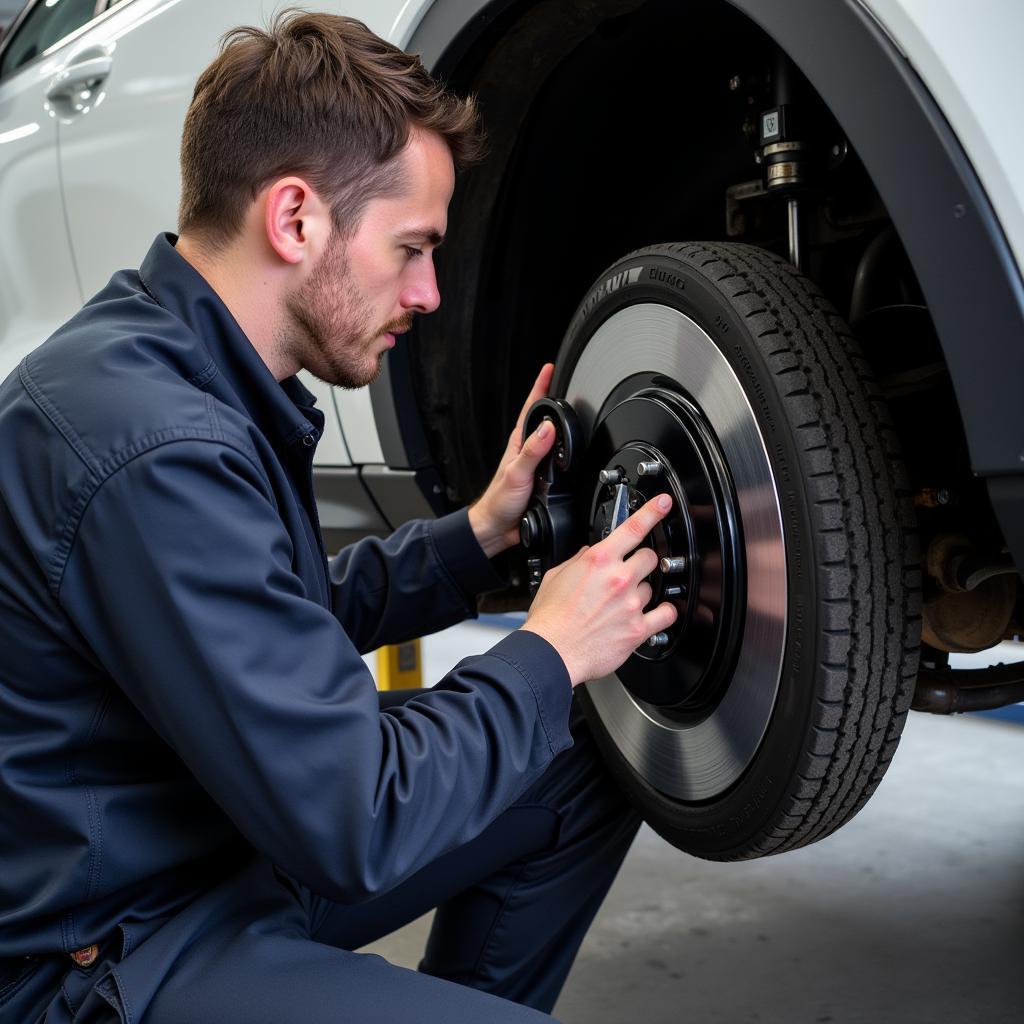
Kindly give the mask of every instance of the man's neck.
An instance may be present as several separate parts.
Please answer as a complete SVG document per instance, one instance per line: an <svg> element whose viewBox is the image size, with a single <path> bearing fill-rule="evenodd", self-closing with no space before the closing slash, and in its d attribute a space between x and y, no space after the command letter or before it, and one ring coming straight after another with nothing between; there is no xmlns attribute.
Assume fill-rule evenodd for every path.
<svg viewBox="0 0 1024 1024"><path fill-rule="evenodd" d="M204 279L222 301L278 382L294 374L299 369L283 350L280 341L280 307L279 286L269 273L261 273L259 262L245 257L232 246L214 255L197 240L183 234L177 241L176 250Z"/></svg>

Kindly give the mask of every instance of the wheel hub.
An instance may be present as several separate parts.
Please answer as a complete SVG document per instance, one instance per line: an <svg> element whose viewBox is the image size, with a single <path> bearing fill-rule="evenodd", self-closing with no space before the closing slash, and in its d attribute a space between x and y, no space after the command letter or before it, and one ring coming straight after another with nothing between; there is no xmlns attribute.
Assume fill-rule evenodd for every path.
<svg viewBox="0 0 1024 1024"><path fill-rule="evenodd" d="M632 393L619 402L614 394L599 419L591 439L583 479L596 481L588 516L591 543L601 540L628 514L659 493L667 492L673 497L673 509L644 542L659 555L659 567L650 577L653 593L651 607L667 600L677 607L677 622L637 651L618 672L619 679L632 695L667 712L693 714L713 704L734 658L739 632L742 591L742 555L734 496L726 466L709 424L695 405L666 381L653 379L644 387L638 379L630 383Z"/></svg>

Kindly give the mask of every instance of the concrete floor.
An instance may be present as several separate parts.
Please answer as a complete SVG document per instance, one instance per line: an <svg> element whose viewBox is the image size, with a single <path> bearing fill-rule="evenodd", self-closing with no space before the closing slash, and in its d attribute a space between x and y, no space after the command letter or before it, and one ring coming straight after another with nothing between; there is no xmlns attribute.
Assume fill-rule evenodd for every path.
<svg viewBox="0 0 1024 1024"><path fill-rule="evenodd" d="M645 827L640 833L583 946L554 1014L566 1024L713 1022L784 1022L788 1024L1000 1024L1024 1019L1024 727L1002 721L964 716L945 718L912 713L897 758L878 791L861 814L837 834L809 848L760 861L727 865L702 862L678 852ZM487 649L502 633L480 625L465 625L424 641L425 680L436 680L461 657ZM403 966L415 967L429 926L427 916L368 948Z"/></svg>

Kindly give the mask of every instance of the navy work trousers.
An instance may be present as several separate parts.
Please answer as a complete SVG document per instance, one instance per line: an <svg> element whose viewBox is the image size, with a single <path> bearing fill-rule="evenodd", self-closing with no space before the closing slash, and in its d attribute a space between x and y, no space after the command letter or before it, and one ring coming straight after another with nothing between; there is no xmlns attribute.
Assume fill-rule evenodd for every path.
<svg viewBox="0 0 1024 1024"><path fill-rule="evenodd" d="M542 778L475 840L439 858L390 892L358 905L343 905L319 897L257 856L149 935L122 926L90 968L66 967L59 995L20 1020L59 1024L295 1024L473 1022L504 1024L550 1021L548 1017L584 936L637 830L639 819L608 778L585 723L574 708L572 724L574 746L558 755ZM396 967L377 956L352 952L434 908L438 907L419 972ZM382 694L382 703L402 698L397 694Z"/></svg>

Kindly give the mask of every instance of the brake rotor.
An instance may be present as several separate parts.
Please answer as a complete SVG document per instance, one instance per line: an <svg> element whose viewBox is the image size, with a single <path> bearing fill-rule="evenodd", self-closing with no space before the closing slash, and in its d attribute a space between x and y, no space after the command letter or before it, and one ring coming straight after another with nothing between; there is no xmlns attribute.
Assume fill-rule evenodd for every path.
<svg viewBox="0 0 1024 1024"><path fill-rule="evenodd" d="M717 797L737 781L756 753L775 705L781 673L787 624L787 583L782 517L774 476L757 420L736 373L711 337L684 313L662 304L646 303L626 307L608 318L589 339L574 368L565 394L590 445L577 487L578 514L599 536L607 524L609 492L597 476L642 455L663 463L663 478L630 477L634 502L667 489L676 503L669 524L651 540L660 556L688 558L688 568L679 573L656 573L652 579L656 601L670 585L686 588L675 596L681 615L663 645L635 653L615 675L587 684L589 702L626 760L649 785L675 800L698 801Z"/></svg>

